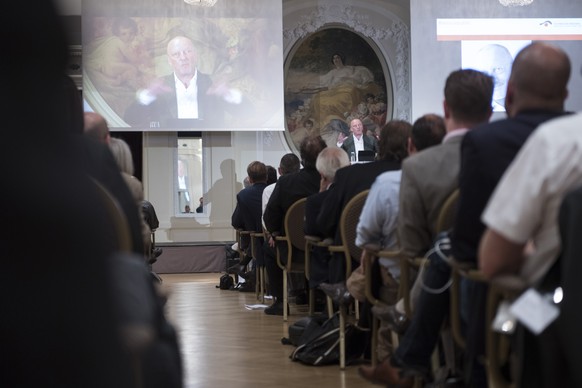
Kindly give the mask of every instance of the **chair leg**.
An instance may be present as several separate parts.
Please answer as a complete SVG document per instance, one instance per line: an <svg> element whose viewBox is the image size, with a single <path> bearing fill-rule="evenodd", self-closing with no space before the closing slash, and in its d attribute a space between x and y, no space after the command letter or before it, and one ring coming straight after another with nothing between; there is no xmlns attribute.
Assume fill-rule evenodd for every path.
<svg viewBox="0 0 582 388"><path fill-rule="evenodd" d="M260 278L261 296L261 303L264 303L266 292L266 270L264 266L260 266L262 267L259 267L260 273Z"/></svg>
<svg viewBox="0 0 582 388"><path fill-rule="evenodd" d="M284 270L283 273L283 318L284 322L287 322L288 318L288 313L287 309L288 303L288 282L287 275L288 275L286 270Z"/></svg>
<svg viewBox="0 0 582 388"><path fill-rule="evenodd" d="M314 314L314 292L312 288L309 288L308 292L309 308L309 316L313 316Z"/></svg>
<svg viewBox="0 0 582 388"><path fill-rule="evenodd" d="M346 306L342 304L339 309L340 313L339 331L340 357L340 369L343 370L345 369L346 361L345 327L346 315Z"/></svg>
<svg viewBox="0 0 582 388"><path fill-rule="evenodd" d="M333 302L331 298L332 297L326 296L326 301L328 316L330 318L332 317L334 313L333 308Z"/></svg>
<svg viewBox="0 0 582 388"><path fill-rule="evenodd" d="M378 340L379 322L378 318L372 317L372 322L371 345L371 363L372 367L376 367L378 362L377 350Z"/></svg>
<svg viewBox="0 0 582 388"><path fill-rule="evenodd" d="M258 266L256 260L253 266L253 267L255 271L255 299L256 297L259 302L261 299L261 272Z"/></svg>

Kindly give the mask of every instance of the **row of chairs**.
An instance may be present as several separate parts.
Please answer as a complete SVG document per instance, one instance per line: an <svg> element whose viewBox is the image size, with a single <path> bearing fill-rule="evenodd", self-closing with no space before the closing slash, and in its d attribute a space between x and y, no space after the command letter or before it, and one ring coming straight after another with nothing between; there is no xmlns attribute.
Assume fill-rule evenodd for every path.
<svg viewBox="0 0 582 388"><path fill-rule="evenodd" d="M283 272L283 306L289 306L289 285L288 280L290 273L303 274L308 282L310 278L311 252L313 246L324 247L333 253L337 252L342 253L345 259L346 279L351 275L352 257L360 257L362 250L355 245L356 227L369 190L360 193L349 202L342 212L339 226L343 244L334 245L332 239L323 240L314 236L305 235L304 229L305 209L306 198L299 199L287 210L284 220L284 235L275 235L277 258L277 263ZM345 332L348 313L347 305L340 308L340 368L345 369ZM241 230L236 230L239 247L242 236L249 235L251 243L251 251L256 258L257 250L266 237L266 232L253 232ZM264 302L266 280L264 267L256 267L256 291L257 299ZM314 315L315 298L313 290L309 288L308 297L309 315ZM327 313L330 318L333 314L333 301L327 297ZM306 259L300 263L294 260L294 254L297 250ZM282 320L287 323L289 313L285 307ZM280 249L284 244L286 248L286 260L284 260ZM358 308L357 303L354 309L358 320ZM245 252L240 252L242 256Z"/></svg>
<svg viewBox="0 0 582 388"><path fill-rule="evenodd" d="M448 324L454 344L460 351L464 351L466 347L466 339L462 330L460 306L461 302L461 289L460 285L463 278L471 281L486 283L488 287L485 322L486 355L485 365L490 386L501 388L514 388L513 382L504 371L509 361L511 350L510 344L511 340L510 335L493 329L492 324L501 301L515 299L525 288L525 284L515 277L503 277L489 282L477 268L475 264L461 263L456 261L453 257L449 257L448 261L451 265L450 311ZM383 303L374 296L372 288L372 261L382 258L400 259L401 267L401 278L398 294L398 299L402 298L404 302L405 312L409 319L413 318L410 300L410 272L417 269L426 264L424 257L407 258L399 251L379 251L366 248L364 258L365 262L366 296L370 303L375 304ZM447 199L440 210L436 229L437 233L449 230L453 225L459 191L455 190ZM377 365L376 353L377 335L379 323L377 319L373 319L372 326L372 365ZM397 345L397 336L393 334L393 345Z"/></svg>
<svg viewBox="0 0 582 388"><path fill-rule="evenodd" d="M334 245L331 239L323 240L314 236L305 235L304 226L305 198L296 201L287 211L284 222L285 236L275 236L278 245L287 244L287 259L285 264L277 249L277 263L284 273L283 280L284 305L288 306L288 276L292 273L303 273L308 282L310 277L311 249L315 246L327 248L332 252L342 252L345 258L346 280L351 275L352 257L361 257L362 249L355 245L356 232L358 221L369 191L366 190L354 197L346 206L342 212L339 223L342 244ZM487 370L490 381L497 387L511 387L511 382L501 371L509 356L509 336L493 331L490 327L500 301L508 297L514 297L522 291L524 285L500 281L490 284L487 305L487 329L486 333L487 353ZM405 314L411 319L412 313L410 298L410 274L425 264L425 257L405 257L401 251L375 250L364 248L364 261L366 285L365 290L367 300L373 305L384 303L376 297L372 289L372 273L373 261L382 258L400 259L401 277L397 299L404 299ZM454 258L449 258L452 265L451 304L449 322L451 334L455 344L460 350L464 350L466 341L461 331L460 304L460 281L462 277L475 281L483 282L486 280L476 268L455 262ZM436 229L437 233L448 230L452 227L459 193L456 189L444 203L439 214ZM345 369L345 328L349 313L348 306L340 305L339 309L340 323L340 368ZM256 267L256 294L259 301L264 302L266 278L264 267ZM253 255L265 238L265 232L251 232L238 230L237 241L245 234L250 235ZM373 318L372 323L371 348L372 364L376 365L378 360L376 354L379 321ZM306 261L298 263L293 260L293 249L304 252ZM314 295L310 288L309 297L309 315L314 315ZM333 302L328 297L327 304L328 317L333 314ZM393 346L398 346L398 335L392 334ZM357 322L359 309L356 303L353 309ZM283 321L288 322L288 310L284 309Z"/></svg>

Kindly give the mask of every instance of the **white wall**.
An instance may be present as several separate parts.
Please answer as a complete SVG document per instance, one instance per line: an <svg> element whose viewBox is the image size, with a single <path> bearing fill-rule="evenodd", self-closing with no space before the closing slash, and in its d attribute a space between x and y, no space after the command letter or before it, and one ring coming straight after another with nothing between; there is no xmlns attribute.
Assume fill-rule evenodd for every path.
<svg viewBox="0 0 582 388"><path fill-rule="evenodd" d="M235 237L230 222L230 217L234 209L236 192L246 175L246 167L252 160L260 160L277 168L281 155L293 151L287 143L284 133L276 132L249 132L221 133L211 132L203 134L205 174L205 182L207 189L221 182L222 174L220 168L224 161L232 160L229 182L213 197L205 215L174 216L174 172L177 138L176 133L144 132L143 179L146 198L155 206L160 225L156 233L156 242L232 241ZM394 101L393 116L399 118L410 119L410 97L409 0L395 0L391 1L371 0L361 1L356 3L342 0L283 0L284 54L288 54L292 46L308 33L329 25L344 25L366 37L379 48L379 57L385 61L386 73L390 74L393 87ZM59 0L62 5L63 15L81 15L81 0Z"/></svg>

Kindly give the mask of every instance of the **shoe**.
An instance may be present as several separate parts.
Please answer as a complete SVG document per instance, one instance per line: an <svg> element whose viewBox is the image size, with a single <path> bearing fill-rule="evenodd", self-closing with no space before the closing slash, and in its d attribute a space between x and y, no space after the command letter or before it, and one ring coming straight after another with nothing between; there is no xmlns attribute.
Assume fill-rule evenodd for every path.
<svg viewBox="0 0 582 388"><path fill-rule="evenodd" d="M371 310L374 316L386 323L389 328L396 333L400 335L404 334L410 325L410 321L405 314L400 313L396 308L395 305L385 306L387 305L374 305Z"/></svg>
<svg viewBox="0 0 582 388"><path fill-rule="evenodd" d="M388 358L380 363L375 367L364 365L359 367L358 370L359 375L371 383L381 385L386 385L390 387L409 388L413 387L414 381L412 377L401 377L400 369L397 368L391 365Z"/></svg>
<svg viewBox="0 0 582 388"><path fill-rule="evenodd" d="M264 310L265 314L270 315L277 315L282 316L284 315L283 306L283 302L281 301L275 301L272 305L268 307Z"/></svg>
<svg viewBox="0 0 582 388"><path fill-rule="evenodd" d="M354 300L353 296L348 292L345 282L340 282L332 284L326 283L320 283L319 287L326 295L332 299L332 301L338 305L347 305L351 304Z"/></svg>

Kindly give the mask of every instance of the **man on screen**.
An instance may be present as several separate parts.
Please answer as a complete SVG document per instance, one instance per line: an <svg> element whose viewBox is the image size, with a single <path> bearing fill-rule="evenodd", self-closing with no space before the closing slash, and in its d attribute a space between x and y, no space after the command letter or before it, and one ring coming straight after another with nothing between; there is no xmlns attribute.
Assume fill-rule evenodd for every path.
<svg viewBox="0 0 582 388"><path fill-rule="evenodd" d="M177 36L170 40L167 46L167 60L173 70L172 74L156 79L146 88L138 91L136 101L125 111L125 119L132 127L158 128L171 127L220 127L224 125L224 111L229 111L236 114L237 109L243 108L243 98L241 92L223 83L214 83L209 75L201 73L197 68L198 54L193 42L185 36Z"/></svg>
<svg viewBox="0 0 582 388"><path fill-rule="evenodd" d="M505 112L505 99L507 84L510 74L513 61L513 57L509 51L505 46L498 44L488 44L480 49L477 54L477 70L481 71L492 76L495 82L492 103L494 113L498 111Z"/></svg>

